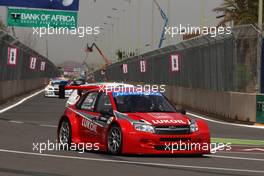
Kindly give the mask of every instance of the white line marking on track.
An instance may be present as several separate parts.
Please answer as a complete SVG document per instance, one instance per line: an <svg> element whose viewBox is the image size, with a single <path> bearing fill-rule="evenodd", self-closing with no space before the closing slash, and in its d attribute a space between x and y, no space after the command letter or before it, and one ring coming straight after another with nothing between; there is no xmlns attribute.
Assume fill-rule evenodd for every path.
<svg viewBox="0 0 264 176"><path fill-rule="evenodd" d="M217 152L217 150L221 149L226 147L228 145L219 145L219 146L211 149L211 153L213 153Z"/></svg>
<svg viewBox="0 0 264 176"><path fill-rule="evenodd" d="M48 125L42 124L38 126L44 127L55 128L57 128L57 126L53 125Z"/></svg>
<svg viewBox="0 0 264 176"><path fill-rule="evenodd" d="M10 120L9 122L11 123L22 124L25 122L18 121Z"/></svg>
<svg viewBox="0 0 264 176"><path fill-rule="evenodd" d="M18 151L10 150L0 149L0 152L6 153L10 153L26 155L30 155L48 157L58 158L71 159L81 160L92 161L103 162L114 163L129 164L133 164L145 166L158 166L176 168L181 168L198 169L220 171L242 172L253 173L264 173L264 170L253 170L239 169L229 168L213 167L201 166L181 165L172 164L160 163L141 162L137 161L125 161L108 159L90 158L81 157L71 156L58 155L48 154L44 154L28 152Z"/></svg>
<svg viewBox="0 0 264 176"><path fill-rule="evenodd" d="M247 149L240 149L243 151L263 151L264 153L264 149L262 148L249 148Z"/></svg>
<svg viewBox="0 0 264 176"><path fill-rule="evenodd" d="M44 89L42 90L37 92L25 98L24 98L18 102L12 105L0 110L0 114L5 112L21 104L31 98L39 94L44 91Z"/></svg>
<svg viewBox="0 0 264 176"><path fill-rule="evenodd" d="M248 125L240 124L225 122L214 120L207 118L206 118L202 116L187 112L189 113L186 114L197 118L202 119L206 121L207 121L220 124L227 125L242 127L252 128L259 129L264 129L264 126L260 126Z"/></svg>
<svg viewBox="0 0 264 176"><path fill-rule="evenodd" d="M264 159L255 158L241 157L230 156L218 155L203 155L206 156L214 158L220 158L229 159L242 160L255 161L259 161L264 162Z"/></svg>
<svg viewBox="0 0 264 176"><path fill-rule="evenodd" d="M221 153L226 154L230 153L233 154L239 154L254 155L264 155L264 152L260 153L262 152L252 152L238 151L219 151L216 153L220 153L221 155Z"/></svg>

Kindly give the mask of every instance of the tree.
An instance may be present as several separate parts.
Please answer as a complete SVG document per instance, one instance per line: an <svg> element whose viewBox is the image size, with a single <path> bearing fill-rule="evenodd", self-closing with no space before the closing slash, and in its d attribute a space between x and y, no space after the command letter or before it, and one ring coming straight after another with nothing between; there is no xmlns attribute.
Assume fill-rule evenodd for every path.
<svg viewBox="0 0 264 176"><path fill-rule="evenodd" d="M122 61L123 59L123 53L119 48L116 52L117 59L118 61Z"/></svg>
<svg viewBox="0 0 264 176"><path fill-rule="evenodd" d="M231 22L235 23L233 24L235 25L252 24L256 24L258 20L258 0L224 0L224 2L219 6L212 10L219 13L223 13L223 19L220 21L219 26L226 26L226 23Z"/></svg>
<svg viewBox="0 0 264 176"><path fill-rule="evenodd" d="M115 54L116 54L117 58L118 61L122 61L122 60L134 57L136 54L136 52L134 51L128 52L130 51L123 51L120 49L118 49Z"/></svg>

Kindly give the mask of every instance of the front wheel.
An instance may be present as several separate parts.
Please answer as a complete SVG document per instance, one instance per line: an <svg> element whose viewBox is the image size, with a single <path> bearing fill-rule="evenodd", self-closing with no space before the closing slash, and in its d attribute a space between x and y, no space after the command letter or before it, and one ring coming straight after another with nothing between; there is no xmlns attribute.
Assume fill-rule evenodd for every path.
<svg viewBox="0 0 264 176"><path fill-rule="evenodd" d="M120 127L116 125L112 126L108 133L108 150L111 154L118 155L116 154L121 154L122 150L122 132Z"/></svg>

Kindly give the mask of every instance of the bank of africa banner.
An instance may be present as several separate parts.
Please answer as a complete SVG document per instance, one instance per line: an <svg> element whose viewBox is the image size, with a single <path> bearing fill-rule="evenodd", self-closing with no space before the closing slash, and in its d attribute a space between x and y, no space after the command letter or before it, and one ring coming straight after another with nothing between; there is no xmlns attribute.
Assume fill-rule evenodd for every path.
<svg viewBox="0 0 264 176"><path fill-rule="evenodd" d="M78 11L79 9L79 0L0 0L0 6L13 6L18 7L37 8L50 9L65 10Z"/></svg>

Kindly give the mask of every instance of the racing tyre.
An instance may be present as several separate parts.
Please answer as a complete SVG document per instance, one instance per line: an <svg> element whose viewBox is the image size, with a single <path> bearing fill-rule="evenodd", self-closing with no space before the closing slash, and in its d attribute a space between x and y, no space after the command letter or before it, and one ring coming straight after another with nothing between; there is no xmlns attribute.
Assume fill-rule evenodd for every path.
<svg viewBox="0 0 264 176"><path fill-rule="evenodd" d="M62 144L63 148L62 146L63 149L69 149L67 148L71 146L72 139L70 138L72 137L71 132L71 127L70 123L68 119L63 119L60 125L58 139L59 139L59 143Z"/></svg>
<svg viewBox="0 0 264 176"><path fill-rule="evenodd" d="M108 138L107 136L108 144L108 151L112 154L116 155L121 154L122 150L122 132L120 127L116 125L113 125L110 129L108 133Z"/></svg>

